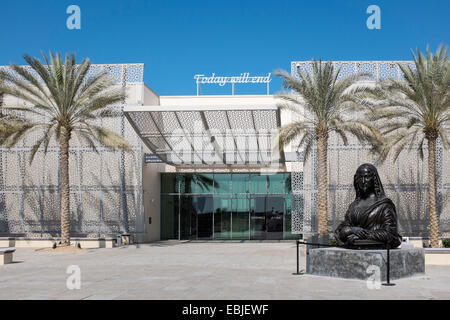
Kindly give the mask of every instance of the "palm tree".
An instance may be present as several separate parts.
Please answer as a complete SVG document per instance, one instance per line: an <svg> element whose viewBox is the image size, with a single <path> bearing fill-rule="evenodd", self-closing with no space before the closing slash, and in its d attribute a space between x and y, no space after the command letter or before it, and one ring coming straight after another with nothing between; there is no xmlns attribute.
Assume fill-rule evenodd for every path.
<svg viewBox="0 0 450 320"><path fill-rule="evenodd" d="M363 95L368 84L357 83L369 76L362 74L355 74L338 79L340 69L336 70L331 62L324 63L313 60L311 66L311 72L299 71L299 80L283 70L276 70L275 74L283 79L283 88L293 90L289 92L282 92L276 96L284 101L278 105L281 109L285 109L299 115L300 119L279 128L280 148L300 137L298 147L304 147L304 161L306 161L315 141L317 144L318 164L318 232L320 237L328 237L329 233L328 226L327 200L328 194L327 153L329 133L334 131L342 138L344 145L348 144L348 133L353 134L361 143L371 143L374 147L381 144L382 138L374 125L366 120L349 116L352 112L359 111L358 97Z"/></svg>
<svg viewBox="0 0 450 320"><path fill-rule="evenodd" d="M428 174L429 196L430 232L430 242L432 247L439 247L439 221L436 202L436 142L439 137L445 149L449 148L450 112L450 62L448 58L448 48L441 45L433 56L428 46L426 56L417 49L417 56L411 50L414 60L414 66L397 63L403 75L404 80L388 79L380 82L379 87L371 91L371 98L366 100L366 105L372 108L371 119L380 123L378 127L386 139L385 145L379 150L381 162L385 160L390 152L393 151L393 162L397 160L401 152L408 146L409 152L417 142L419 155L423 160L423 147L426 139L428 147Z"/></svg>
<svg viewBox="0 0 450 320"><path fill-rule="evenodd" d="M81 64L77 65L74 54L66 55L64 63L60 54L50 53L50 62L44 53L45 66L39 59L25 55L24 57L30 68L11 64L12 74L0 69L0 93L18 98L32 105L5 106L1 108L9 115L2 118L0 126L0 143L8 148L12 147L25 136L37 131L41 132L42 136L32 148L30 159L31 164L38 149L42 147L45 153L51 140L54 136L59 144L60 151L61 215L61 246L70 246L69 169L69 146L73 133L80 142L85 142L96 151L95 142L111 147L129 151L130 147L122 137L113 132L93 123L96 119L116 117L120 113L107 106L124 101L126 96L123 88L116 86L114 81L103 71L93 75L88 75L91 63L86 57ZM30 116L36 116L40 121L35 120ZM18 116L22 113L25 117Z"/></svg>

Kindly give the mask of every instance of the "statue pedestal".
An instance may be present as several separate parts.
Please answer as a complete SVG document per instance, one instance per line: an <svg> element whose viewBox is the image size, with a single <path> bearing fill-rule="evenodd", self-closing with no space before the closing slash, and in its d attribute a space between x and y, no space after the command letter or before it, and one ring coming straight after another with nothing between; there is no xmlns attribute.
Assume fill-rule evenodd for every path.
<svg viewBox="0 0 450 320"><path fill-rule="evenodd" d="M306 273L314 275L353 279L367 280L369 277L373 277L373 269L368 270L369 266L376 266L380 268L380 276L382 282L386 281L387 263L387 250L374 249L370 250L357 250L341 248L319 248L315 249L309 249L309 253L306 258ZM424 248L399 249L390 249L390 279L397 279L425 273L425 265Z"/></svg>

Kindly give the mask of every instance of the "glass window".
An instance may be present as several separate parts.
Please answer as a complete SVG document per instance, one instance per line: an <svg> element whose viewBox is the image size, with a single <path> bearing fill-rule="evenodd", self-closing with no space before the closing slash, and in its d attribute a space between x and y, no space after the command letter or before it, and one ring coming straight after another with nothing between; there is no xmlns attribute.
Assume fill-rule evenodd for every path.
<svg viewBox="0 0 450 320"><path fill-rule="evenodd" d="M232 199L232 239L249 239L249 198L246 196L237 196Z"/></svg>
<svg viewBox="0 0 450 320"><path fill-rule="evenodd" d="M177 183L176 174L172 174L168 173L170 174L161 174L161 193L177 193L177 189L176 184Z"/></svg>
<svg viewBox="0 0 450 320"><path fill-rule="evenodd" d="M197 191L196 181L197 181L196 177L194 177L194 174L185 174L185 184L186 186L185 193L190 193L188 194L196 193Z"/></svg>
<svg viewBox="0 0 450 320"><path fill-rule="evenodd" d="M267 192L267 175L254 174L250 174L250 181L249 185L250 193L257 194L266 194Z"/></svg>
<svg viewBox="0 0 450 320"><path fill-rule="evenodd" d="M279 239L283 239L283 218L285 210L285 200L284 196L267 196L266 199L266 239L270 239L272 240Z"/></svg>
<svg viewBox="0 0 450 320"><path fill-rule="evenodd" d="M265 239L266 235L266 196L252 196L250 200L250 233L251 239L256 239L260 240Z"/></svg>
<svg viewBox="0 0 450 320"><path fill-rule="evenodd" d="M228 196L215 196L214 199L214 239L231 239L231 198Z"/></svg>
<svg viewBox="0 0 450 320"><path fill-rule="evenodd" d="M233 174L225 173L214 174L206 173L166 173L161 175L161 239L202 239L298 239L302 235L295 235L291 233L292 216L291 173L268 174L244 173ZM301 198L298 203L302 207Z"/></svg>
<svg viewBox="0 0 450 320"><path fill-rule="evenodd" d="M286 173L284 174L285 188L285 192L286 194L290 194L291 192L291 173Z"/></svg>
<svg viewBox="0 0 450 320"><path fill-rule="evenodd" d="M194 174L192 175L192 179L191 186L192 186L191 190L192 193L203 194L208 194L213 192L213 187L214 183L213 174Z"/></svg>
<svg viewBox="0 0 450 320"><path fill-rule="evenodd" d="M187 173L183 173L185 174L178 174L179 184L180 182L180 187L179 192L182 194L188 194L192 193L196 190L196 186L195 179L193 179L193 174Z"/></svg>
<svg viewBox="0 0 450 320"><path fill-rule="evenodd" d="M248 193L249 191L249 174L233 174L232 177L232 193Z"/></svg>
<svg viewBox="0 0 450 320"><path fill-rule="evenodd" d="M283 194L285 191L285 183L284 174L282 173L278 173L280 174L267 175L268 181L268 193L271 194Z"/></svg>
<svg viewBox="0 0 450 320"><path fill-rule="evenodd" d="M161 239L165 240L166 239L178 239L178 229L179 207L179 199L178 195L162 195L161 198Z"/></svg>
<svg viewBox="0 0 450 320"><path fill-rule="evenodd" d="M182 195L180 198L181 201L180 206L180 215L181 221L180 225L181 233L181 239L197 239L197 212L195 200L193 196L187 195Z"/></svg>
<svg viewBox="0 0 450 320"><path fill-rule="evenodd" d="M214 211L213 196L195 196L194 202L196 203L197 219L197 233L198 239L212 239L213 233L213 209Z"/></svg>
<svg viewBox="0 0 450 320"><path fill-rule="evenodd" d="M231 174L215 174L214 177L214 192L217 194L230 194L231 192Z"/></svg>

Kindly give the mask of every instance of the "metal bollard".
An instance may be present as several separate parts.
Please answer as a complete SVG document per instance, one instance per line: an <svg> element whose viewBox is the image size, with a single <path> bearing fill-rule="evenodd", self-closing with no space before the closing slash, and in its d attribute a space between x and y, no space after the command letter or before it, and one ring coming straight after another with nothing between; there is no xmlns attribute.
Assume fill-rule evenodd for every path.
<svg viewBox="0 0 450 320"><path fill-rule="evenodd" d="M297 265L297 272L295 273L292 274L294 275L302 275L302 273L300 273L299 268L299 245L300 241L298 240L296 240L296 246L297 254L296 252L297 261L296 259Z"/></svg>
<svg viewBox="0 0 450 320"><path fill-rule="evenodd" d="M391 246L387 245L387 274L386 276L387 282L382 284L382 285L387 286L392 286L396 285L394 283L390 283L390 247Z"/></svg>

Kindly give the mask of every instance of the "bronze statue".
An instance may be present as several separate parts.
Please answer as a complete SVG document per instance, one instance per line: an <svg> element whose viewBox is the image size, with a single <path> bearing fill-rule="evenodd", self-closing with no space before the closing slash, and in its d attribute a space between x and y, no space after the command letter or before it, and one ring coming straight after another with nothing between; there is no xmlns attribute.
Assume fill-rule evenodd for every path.
<svg viewBox="0 0 450 320"><path fill-rule="evenodd" d="M397 230L397 217L395 205L385 194L376 167L370 164L363 164L357 168L354 178L354 186L356 193L356 198L351 204L346 212L345 219L335 230L335 236L340 246L351 248L384 248L387 246L394 248L398 247L401 243L402 239Z"/></svg>

